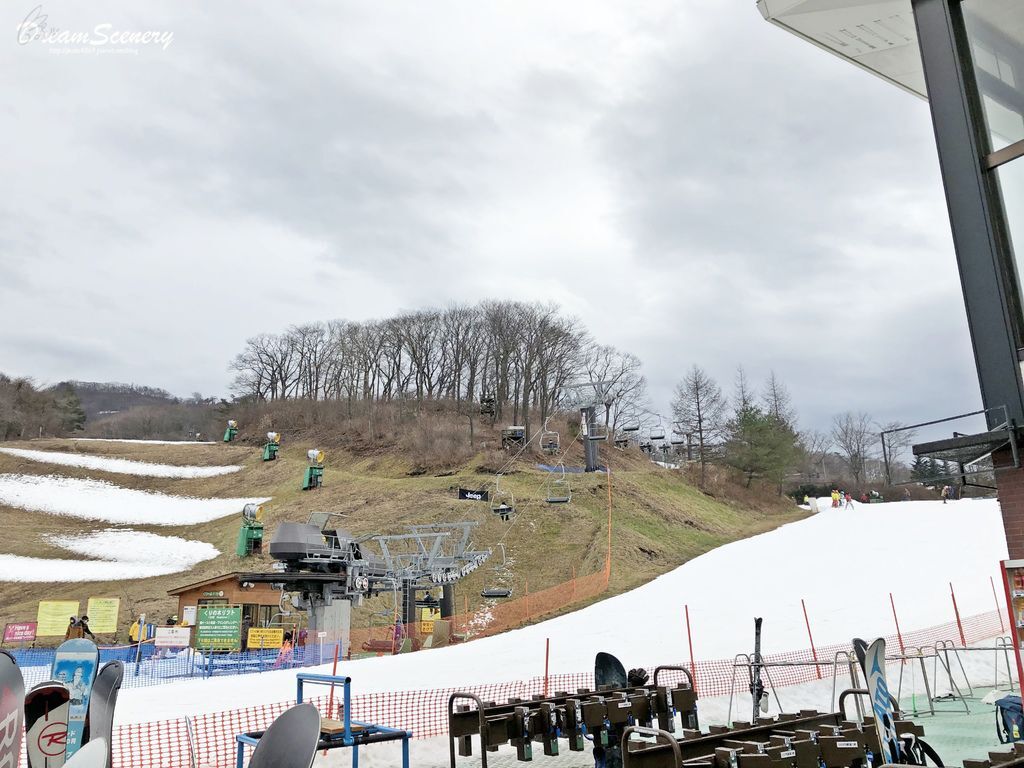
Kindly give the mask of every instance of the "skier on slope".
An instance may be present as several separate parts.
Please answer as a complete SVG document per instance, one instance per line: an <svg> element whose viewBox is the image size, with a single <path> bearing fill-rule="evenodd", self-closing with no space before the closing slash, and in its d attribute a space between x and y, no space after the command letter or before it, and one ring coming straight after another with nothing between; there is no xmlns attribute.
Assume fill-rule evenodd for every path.
<svg viewBox="0 0 1024 768"><path fill-rule="evenodd" d="M851 494L848 490L845 494L845 504L844 509L850 509L850 510L854 509L853 499Z"/></svg>

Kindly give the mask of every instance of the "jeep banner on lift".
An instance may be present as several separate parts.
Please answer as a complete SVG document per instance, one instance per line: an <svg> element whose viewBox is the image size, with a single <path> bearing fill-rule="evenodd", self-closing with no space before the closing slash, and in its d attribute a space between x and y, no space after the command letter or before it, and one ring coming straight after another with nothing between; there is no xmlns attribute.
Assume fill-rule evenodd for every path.
<svg viewBox="0 0 1024 768"><path fill-rule="evenodd" d="M458 499L464 500L489 501L489 492L486 490L465 489L460 487L458 493Z"/></svg>

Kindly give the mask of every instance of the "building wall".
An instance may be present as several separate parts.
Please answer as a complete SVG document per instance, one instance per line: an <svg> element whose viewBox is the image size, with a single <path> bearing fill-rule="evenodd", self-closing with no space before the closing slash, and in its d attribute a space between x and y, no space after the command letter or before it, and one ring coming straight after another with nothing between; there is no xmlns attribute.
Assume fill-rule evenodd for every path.
<svg viewBox="0 0 1024 768"><path fill-rule="evenodd" d="M251 606L256 608L255 615L250 617L254 627L266 621L267 614L271 615L278 612L281 592L272 590L269 584L257 583L251 588L243 589L235 576L229 576L218 581L189 590L178 595L178 616L183 618L186 606L213 605L217 604Z"/></svg>

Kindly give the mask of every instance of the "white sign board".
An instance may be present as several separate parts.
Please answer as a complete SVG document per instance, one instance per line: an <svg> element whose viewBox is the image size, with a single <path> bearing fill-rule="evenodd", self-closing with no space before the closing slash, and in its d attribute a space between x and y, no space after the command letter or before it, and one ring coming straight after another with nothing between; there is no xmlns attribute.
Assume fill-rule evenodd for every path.
<svg viewBox="0 0 1024 768"><path fill-rule="evenodd" d="M163 648L184 648L188 646L190 642L190 629L187 627L160 627L156 629L154 647Z"/></svg>
<svg viewBox="0 0 1024 768"><path fill-rule="evenodd" d="M194 626L197 621L197 606L183 606L182 621L186 626Z"/></svg>

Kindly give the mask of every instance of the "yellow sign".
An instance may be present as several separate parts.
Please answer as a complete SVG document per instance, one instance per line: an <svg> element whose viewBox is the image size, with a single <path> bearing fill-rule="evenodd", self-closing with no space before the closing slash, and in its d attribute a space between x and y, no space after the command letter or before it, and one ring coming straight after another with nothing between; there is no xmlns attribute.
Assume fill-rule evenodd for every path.
<svg viewBox="0 0 1024 768"><path fill-rule="evenodd" d="M284 637L284 628L249 628L248 634L247 646L249 650L256 650L262 648L282 648Z"/></svg>
<svg viewBox="0 0 1024 768"><path fill-rule="evenodd" d="M47 600L39 602L37 617L37 637L49 637L64 636L69 625L69 618L79 616L79 601L61 601Z"/></svg>
<svg viewBox="0 0 1024 768"><path fill-rule="evenodd" d="M440 610L436 608L426 607L421 607L420 612L420 625L419 629L421 635L432 635L434 631L434 622L441 618Z"/></svg>
<svg viewBox="0 0 1024 768"><path fill-rule="evenodd" d="M99 598L89 597L87 611L91 631L98 634L113 634L117 632L120 598Z"/></svg>

